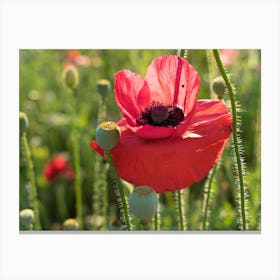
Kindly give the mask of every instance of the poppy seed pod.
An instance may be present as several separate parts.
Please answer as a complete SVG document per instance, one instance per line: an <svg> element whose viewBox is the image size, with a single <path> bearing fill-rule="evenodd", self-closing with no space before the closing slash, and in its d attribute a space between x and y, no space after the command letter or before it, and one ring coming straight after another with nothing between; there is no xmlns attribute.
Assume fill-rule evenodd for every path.
<svg viewBox="0 0 280 280"><path fill-rule="evenodd" d="M147 186L139 186L135 187L133 192L130 194L129 199L129 204L131 213L133 214L137 217L143 222L148 220L153 216L157 209L158 203L158 197L155 191L151 188Z"/></svg>
<svg viewBox="0 0 280 280"><path fill-rule="evenodd" d="M121 135L120 129L116 123L114 122L108 121L110 122L102 122L99 126L96 131L96 140L99 146L106 151L108 151L110 150L117 145L120 139L120 135Z"/></svg>
<svg viewBox="0 0 280 280"><path fill-rule="evenodd" d="M29 127L29 122L27 117L25 113L24 112L20 112L19 114L20 122L20 132L21 134L27 131Z"/></svg>
<svg viewBox="0 0 280 280"><path fill-rule="evenodd" d="M20 211L20 229L23 230L28 230L32 229L35 219L34 213L32 209L24 209Z"/></svg>
<svg viewBox="0 0 280 280"><path fill-rule="evenodd" d="M63 71L62 75L62 79L66 87L73 90L73 89L77 88L77 87L79 83L79 74L75 66L71 65L69 66L67 66Z"/></svg>
<svg viewBox="0 0 280 280"><path fill-rule="evenodd" d="M212 86L213 90L217 95L219 99L223 99L223 97L225 93L226 88L225 83L222 77L218 77L214 79Z"/></svg>
<svg viewBox="0 0 280 280"><path fill-rule="evenodd" d="M97 86L97 90L100 95L104 97L110 93L111 89L111 85L109 80L105 79L102 79L98 81Z"/></svg>
<svg viewBox="0 0 280 280"><path fill-rule="evenodd" d="M63 230L77 230L79 229L79 225L77 221L77 220L70 218L72 219L68 219L64 221L63 226Z"/></svg>

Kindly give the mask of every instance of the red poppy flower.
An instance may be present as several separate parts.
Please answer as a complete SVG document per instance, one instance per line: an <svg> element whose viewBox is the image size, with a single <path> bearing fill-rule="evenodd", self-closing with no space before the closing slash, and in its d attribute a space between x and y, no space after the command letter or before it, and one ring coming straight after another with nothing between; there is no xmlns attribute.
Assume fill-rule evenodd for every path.
<svg viewBox="0 0 280 280"><path fill-rule="evenodd" d="M64 156L60 155L56 155L56 156L52 158L52 160L47 163L44 169L44 174L45 178L49 181L53 181L58 175L64 175L67 180L71 181L74 177L74 173L72 169L69 165L67 160Z"/></svg>
<svg viewBox="0 0 280 280"><path fill-rule="evenodd" d="M112 157L117 170L121 178L135 185L148 185L158 192L172 191L184 188L203 179L220 157L231 132L232 118L223 102L218 100L197 100L197 95L199 91L199 76L193 67L183 58L176 56L163 56L154 60L148 68L145 80L138 75L127 70L120 71L115 76L115 98L118 106L124 118L118 122L122 133L120 142L112 150ZM102 150L94 140L90 145L102 155Z"/></svg>
<svg viewBox="0 0 280 280"><path fill-rule="evenodd" d="M85 55L81 55L79 51L77 50L71 50L67 52L67 59L65 63L63 65L64 68L70 65L75 66L82 66L87 67L90 65L91 61L89 56Z"/></svg>
<svg viewBox="0 0 280 280"><path fill-rule="evenodd" d="M80 55L80 52L77 50L71 50L67 52L67 59L70 61L75 61L77 57L81 56Z"/></svg>
<svg viewBox="0 0 280 280"><path fill-rule="evenodd" d="M231 65L234 60L237 56L238 54L238 50L230 49L222 49L220 52L220 56L224 66L226 66L226 67Z"/></svg>

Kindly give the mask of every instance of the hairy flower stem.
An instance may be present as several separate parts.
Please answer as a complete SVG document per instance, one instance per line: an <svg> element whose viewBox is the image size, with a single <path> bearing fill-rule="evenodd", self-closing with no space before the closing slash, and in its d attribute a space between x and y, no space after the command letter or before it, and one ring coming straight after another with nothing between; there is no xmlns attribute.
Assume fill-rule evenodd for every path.
<svg viewBox="0 0 280 280"><path fill-rule="evenodd" d="M203 213L202 216L202 230L206 230L207 229L208 219L209 206L211 193L211 188L214 177L216 172L217 167L217 163L212 170L209 175L209 179L206 182L205 187L205 191L202 208Z"/></svg>
<svg viewBox="0 0 280 280"><path fill-rule="evenodd" d="M120 196L120 201L118 202L122 205L119 205L121 213L122 213L124 222L126 227L126 230L131 230L132 228L131 224L130 219L127 201L125 196L124 189L124 188L113 163L110 151L105 151L106 158L109 164L110 168L110 172Z"/></svg>
<svg viewBox="0 0 280 280"><path fill-rule="evenodd" d="M102 174L101 183L101 192L100 192L102 195L102 215L104 218L104 228L108 229L109 224L108 209L108 194L107 179L107 175L109 168L109 167L108 163L105 163L103 167L104 167L104 170Z"/></svg>
<svg viewBox="0 0 280 280"><path fill-rule="evenodd" d="M98 215L102 215L104 218L104 227L108 229L108 197L107 178L108 164L104 164L102 157L96 155L95 161L94 168L94 172L93 195L93 200L92 198L93 203L92 208L93 206L93 214ZM106 120L106 106L104 98L101 98L99 104L99 109L97 119L99 124ZM93 229L96 229L96 225L94 222ZM102 167L104 170L104 172L101 172Z"/></svg>
<svg viewBox="0 0 280 280"><path fill-rule="evenodd" d="M160 203L158 203L158 207L156 213L154 215L154 229L155 231L159 231L160 229Z"/></svg>
<svg viewBox="0 0 280 280"><path fill-rule="evenodd" d="M28 174L29 179L31 187L31 202L34 213L35 218L34 225L34 229L37 230L41 230L40 218L39 214L39 210L37 198L37 193L35 181L35 176L34 172L33 163L29 146L26 134L24 131L21 137L21 138L24 154L26 159Z"/></svg>
<svg viewBox="0 0 280 280"><path fill-rule="evenodd" d="M68 211L66 202L65 198L65 194L64 185L60 184L57 186L56 187L55 192L57 207L58 205L58 211L61 221L64 221L68 216Z"/></svg>
<svg viewBox="0 0 280 280"><path fill-rule="evenodd" d="M102 159L98 156L96 156L94 166L94 173L93 175L94 179L93 184L93 188L92 205L93 215L97 215L96 216L101 214L100 208L99 193L100 177L99 179L101 168L101 163ZM95 230L97 227L95 221L93 224L93 228L91 229Z"/></svg>
<svg viewBox="0 0 280 280"><path fill-rule="evenodd" d="M247 230L247 222L246 211L245 202L246 204L245 189L243 175L244 174L242 165L240 149L239 150L238 139L237 113L236 102L236 101L233 88L232 85L224 68L218 50L214 49L213 52L217 65L226 85L229 94L231 105L232 115L233 119L233 123L232 130L233 136L234 154L236 159L237 167L237 173L239 184L240 204L241 218L240 222L241 226L241 230Z"/></svg>
<svg viewBox="0 0 280 280"><path fill-rule="evenodd" d="M186 230L186 226L184 212L185 214L185 209L183 201L183 190L179 190L175 192L175 197L177 204L176 204L178 219L178 229L183 231Z"/></svg>
<svg viewBox="0 0 280 280"><path fill-rule="evenodd" d="M72 138L72 142L73 156L74 162L75 178L74 176L75 182L75 186L76 208L76 214L79 227L80 230L83 230L83 226L82 205L82 199L81 180L80 159L80 152L79 137L79 133L77 124L76 107L76 90L71 91L71 100L72 126L72 132L71 130Z"/></svg>
<svg viewBox="0 0 280 280"><path fill-rule="evenodd" d="M141 226L141 230L146 231L144 230L149 230L149 222L144 222L146 221L142 222L144 221L140 221Z"/></svg>

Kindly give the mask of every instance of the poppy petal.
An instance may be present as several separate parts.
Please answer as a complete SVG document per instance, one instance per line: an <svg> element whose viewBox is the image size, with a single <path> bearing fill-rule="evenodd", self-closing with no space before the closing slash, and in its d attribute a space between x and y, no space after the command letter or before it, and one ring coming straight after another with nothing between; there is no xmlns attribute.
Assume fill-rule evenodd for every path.
<svg viewBox="0 0 280 280"><path fill-rule="evenodd" d="M176 132L176 128L172 127L157 126L153 126L148 124L145 125L136 127L130 127L129 125L130 130L132 131L139 136L144 138L147 139L163 139L171 136Z"/></svg>
<svg viewBox="0 0 280 280"><path fill-rule="evenodd" d="M120 177L129 182L136 185L150 185L157 193L181 189L201 180L211 169L220 157L226 143L231 132L230 124L230 120L225 121L224 118L220 118L223 125L217 132L211 125L211 129L207 129L207 126L203 125L196 131L201 137L175 138L170 138L158 140L147 140L136 135L126 127L122 128L122 135L120 143L112 150L112 154L113 160ZM205 135L206 130L208 134Z"/></svg>
<svg viewBox="0 0 280 280"><path fill-rule="evenodd" d="M228 110L223 101L217 100L198 100L190 123L187 127L182 124L182 125L178 127L178 132L183 138L192 137L191 134L198 135L203 132L204 136L209 133L206 131L212 129L217 131L226 127L231 126L232 122L232 118ZM185 130L182 134L182 132L185 128Z"/></svg>
<svg viewBox="0 0 280 280"><path fill-rule="evenodd" d="M192 66L184 59L178 56L162 56L152 61L147 70L146 78L150 91L152 101L163 103L163 104L177 106L184 110L185 114L191 112L194 107L199 89L199 83L200 83L198 74Z"/></svg>
<svg viewBox="0 0 280 280"><path fill-rule="evenodd" d="M148 86L145 80L140 77L141 76L128 70L123 70L114 75L115 83L114 89L116 102L122 114L130 125L135 126L136 124L136 119L139 118L141 111L144 111L147 106L149 105L150 101L150 94Z"/></svg>

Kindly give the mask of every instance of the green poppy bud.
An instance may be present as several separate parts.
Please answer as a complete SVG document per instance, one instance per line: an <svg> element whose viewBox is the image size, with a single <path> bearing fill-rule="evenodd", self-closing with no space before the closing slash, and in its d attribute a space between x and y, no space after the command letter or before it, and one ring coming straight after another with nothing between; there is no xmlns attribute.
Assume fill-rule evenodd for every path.
<svg viewBox="0 0 280 280"><path fill-rule="evenodd" d="M27 131L29 127L29 122L27 117L25 113L24 112L20 112L19 114L20 122L20 134L23 134L21 133L27 132Z"/></svg>
<svg viewBox="0 0 280 280"><path fill-rule="evenodd" d="M223 77L222 79L222 77L218 77L214 79L212 86L213 90L217 95L219 99L223 99L224 93L225 95L226 87Z"/></svg>
<svg viewBox="0 0 280 280"><path fill-rule="evenodd" d="M96 140L99 146L106 151L110 151L111 149L117 145L120 139L120 135L121 135L120 129L116 123L114 122L108 121L110 122L102 122L99 126L96 131Z"/></svg>
<svg viewBox="0 0 280 280"><path fill-rule="evenodd" d="M66 87L73 90L73 89L77 88L77 87L79 83L79 74L75 66L71 65L72 66L67 66L63 71L62 75L62 79Z"/></svg>
<svg viewBox="0 0 280 280"><path fill-rule="evenodd" d="M97 86L97 90L99 94L103 97L104 97L109 94L111 90L111 86L110 81L105 79L102 79L98 81Z"/></svg>
<svg viewBox="0 0 280 280"><path fill-rule="evenodd" d="M34 213L32 209L24 209L20 211L20 229L23 230L31 230L33 227L35 219Z"/></svg>
<svg viewBox="0 0 280 280"><path fill-rule="evenodd" d="M148 220L154 215L157 210L158 204L158 197L155 191L151 188L147 186L137 186L130 195L129 198L129 204L131 213L133 214L140 219L142 223L144 223Z"/></svg>
<svg viewBox="0 0 280 280"><path fill-rule="evenodd" d="M70 219L65 220L63 224L63 230L77 230L79 229L79 225L76 219L74 219L70 218Z"/></svg>

